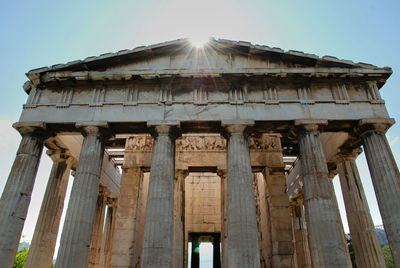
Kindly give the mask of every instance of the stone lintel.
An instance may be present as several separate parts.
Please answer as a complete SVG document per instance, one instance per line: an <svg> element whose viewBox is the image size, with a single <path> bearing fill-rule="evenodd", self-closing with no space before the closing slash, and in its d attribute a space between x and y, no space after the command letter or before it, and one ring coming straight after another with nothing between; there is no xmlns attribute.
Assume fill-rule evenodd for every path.
<svg viewBox="0 0 400 268"><path fill-rule="evenodd" d="M108 128L109 126L107 121L79 121L81 122L76 122L75 126L78 128L89 127L93 126L95 127L104 128Z"/></svg>
<svg viewBox="0 0 400 268"><path fill-rule="evenodd" d="M364 118L359 121L358 126L357 132L358 132L360 136L364 136L363 135L372 131L377 132L386 133L386 132L395 122L396 121L392 118Z"/></svg>

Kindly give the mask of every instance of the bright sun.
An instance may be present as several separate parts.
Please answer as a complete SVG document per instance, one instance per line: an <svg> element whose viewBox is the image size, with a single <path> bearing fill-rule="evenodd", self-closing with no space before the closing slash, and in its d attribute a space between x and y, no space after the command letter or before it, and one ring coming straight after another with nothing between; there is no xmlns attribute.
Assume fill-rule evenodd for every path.
<svg viewBox="0 0 400 268"><path fill-rule="evenodd" d="M195 46L197 48L201 48L208 42L210 38L208 37L201 36L197 36L195 37L190 37L189 39L193 46Z"/></svg>

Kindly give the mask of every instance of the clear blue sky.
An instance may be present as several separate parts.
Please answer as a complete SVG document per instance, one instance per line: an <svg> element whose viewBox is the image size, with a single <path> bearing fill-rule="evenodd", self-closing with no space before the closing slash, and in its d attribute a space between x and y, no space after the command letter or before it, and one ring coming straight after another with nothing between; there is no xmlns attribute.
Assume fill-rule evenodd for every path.
<svg viewBox="0 0 400 268"><path fill-rule="evenodd" d="M0 148L3 152L0 157L0 193L4 185L20 138L9 128L10 122L17 121L23 105L27 97L22 88L23 83L27 80L24 73L33 68L61 63L103 53L185 37L200 38L211 36L236 40L244 40L256 43L313 53L320 56L329 55L393 68L394 73L381 92L391 116L400 121L399 91L400 87L400 58L399 54L400 42L400 5L398 1L347 0L327 1L294 1L287 0L275 1L257 0L253 1L223 0L169 0L130 1L126 0L102 1L8 1L2 0L0 12L0 79L1 83L0 96L0 128ZM30 237L41 198L47 178L50 161L44 159L38 178L38 185L35 189L28 219L30 227L23 230ZM365 186L375 224L381 223L364 158L362 155L358 162ZM400 148L400 124L396 124L388 133L396 159L399 160ZM337 178L334 185L338 188Z"/></svg>

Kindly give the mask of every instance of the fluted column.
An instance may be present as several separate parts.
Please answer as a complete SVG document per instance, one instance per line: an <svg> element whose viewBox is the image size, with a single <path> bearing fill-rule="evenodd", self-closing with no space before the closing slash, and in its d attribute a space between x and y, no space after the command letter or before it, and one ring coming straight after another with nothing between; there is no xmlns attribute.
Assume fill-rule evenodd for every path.
<svg viewBox="0 0 400 268"><path fill-rule="evenodd" d="M346 151L342 150L337 159L337 165L346 212L357 266L368 268L382 268L386 267L379 241L374 226L358 171L355 160L357 156L361 151L357 149L353 151Z"/></svg>
<svg viewBox="0 0 400 268"><path fill-rule="evenodd" d="M184 194L185 186L185 179L189 173L187 170L177 170L175 174L174 199L174 227L173 250L173 266L178 268L183 267L184 263L184 258L185 244L184 246L185 238L185 229L184 225L185 207L185 198Z"/></svg>
<svg viewBox="0 0 400 268"><path fill-rule="evenodd" d="M74 159L69 154L64 152L61 150L50 150L46 152L53 159L53 164L46 190L35 229L29 252L25 266L27 268L46 267L50 267L52 263L61 217L64 205L64 201L66 193L70 172Z"/></svg>
<svg viewBox="0 0 400 268"><path fill-rule="evenodd" d="M338 214L336 208L335 200L333 198L333 190L332 185L328 176L328 171L325 156L323 151L320 137L318 129L318 124L326 124L326 121L308 121L296 120L297 131L302 172L304 183L304 204L305 204L310 248L313 267L350 267L346 255L346 250L344 246L342 233L340 229Z"/></svg>
<svg viewBox="0 0 400 268"><path fill-rule="evenodd" d="M111 260L112 246L114 231L115 224L116 212L117 201L113 198L107 198L107 214L105 222L104 233L102 241L102 243L100 261L100 268L107 268L111 267Z"/></svg>
<svg viewBox="0 0 400 268"><path fill-rule="evenodd" d="M174 202L174 184L175 162L175 141L176 135L173 130L178 126L176 122L172 122L160 123L157 125L148 124L153 130L154 141L150 174L145 224L141 265L142 268L159 268L163 267L170 268L172 264L173 248Z"/></svg>
<svg viewBox="0 0 400 268"><path fill-rule="evenodd" d="M104 186L100 186L97 201L97 203L91 239L89 259L88 268L97 268L99 267L102 242L104 225L104 221L106 205L107 197L106 198L107 192Z"/></svg>
<svg viewBox="0 0 400 268"><path fill-rule="evenodd" d="M367 119L360 122L360 133L362 137L362 143L366 156L372 180L383 222L391 250L394 262L396 267L400 267L400 174L388 142L385 135L386 129L395 122L391 120L371 120Z"/></svg>
<svg viewBox="0 0 400 268"><path fill-rule="evenodd" d="M77 169L71 193L65 220L55 268L66 268L77 267L82 268L88 266L91 238L99 188L101 170L104 152L104 147L105 135L107 124L101 125L87 125L85 126L77 125L77 127L81 127L84 138L81 150Z"/></svg>
<svg viewBox="0 0 400 268"><path fill-rule="evenodd" d="M251 168L249 148L247 138L245 131L253 122L249 121L239 123L223 122L227 135L227 194L228 216L228 267L232 268L237 267L260 267L260 263L258 237L255 201L253 187L253 181Z"/></svg>
<svg viewBox="0 0 400 268"><path fill-rule="evenodd" d="M22 137L18 150L0 201L0 267L9 268L13 266L15 256L17 251L20 238L30 202L31 196L42 151L44 138L43 133L44 125L39 125L36 127L24 126L20 122L13 126L18 129Z"/></svg>

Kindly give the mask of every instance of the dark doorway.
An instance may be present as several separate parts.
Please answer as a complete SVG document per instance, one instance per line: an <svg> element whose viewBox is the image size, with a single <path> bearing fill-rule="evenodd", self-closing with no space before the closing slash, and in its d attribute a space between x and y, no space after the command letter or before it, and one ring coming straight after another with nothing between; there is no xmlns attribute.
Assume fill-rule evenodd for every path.
<svg viewBox="0 0 400 268"><path fill-rule="evenodd" d="M188 264L188 268L200 268L200 243L212 243L212 268L221 268L221 250L220 233L189 233L189 243L191 243L190 252L187 253L190 255L190 261Z"/></svg>

